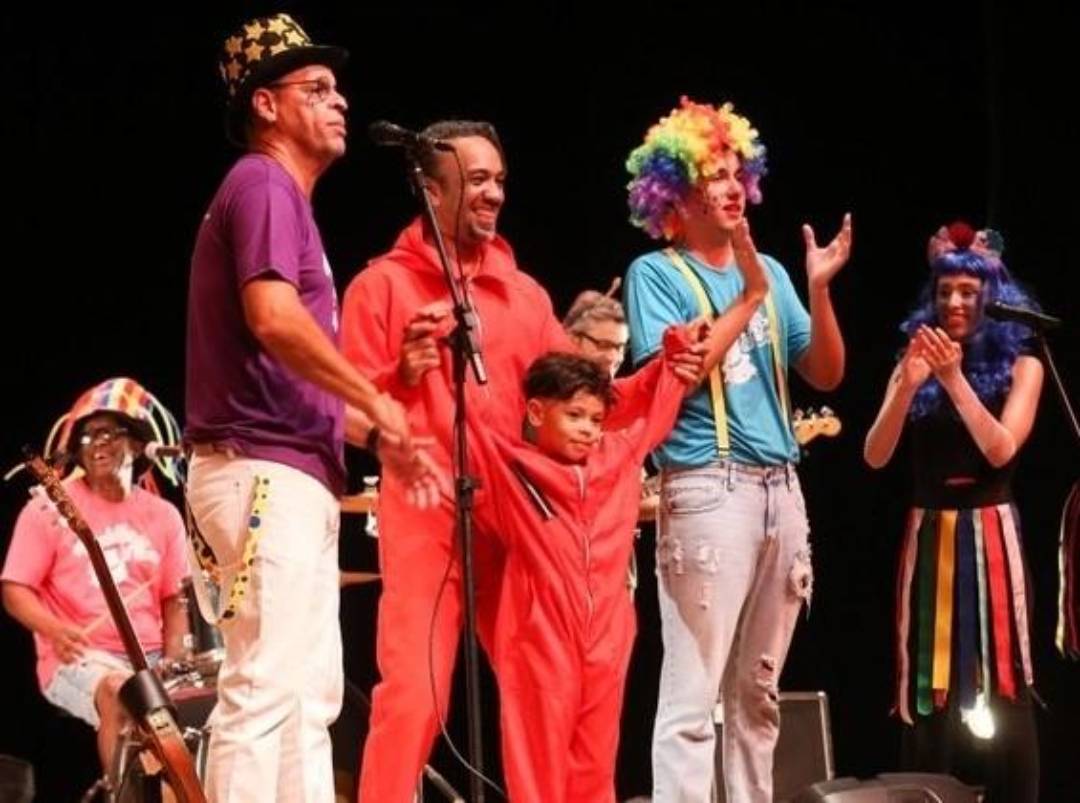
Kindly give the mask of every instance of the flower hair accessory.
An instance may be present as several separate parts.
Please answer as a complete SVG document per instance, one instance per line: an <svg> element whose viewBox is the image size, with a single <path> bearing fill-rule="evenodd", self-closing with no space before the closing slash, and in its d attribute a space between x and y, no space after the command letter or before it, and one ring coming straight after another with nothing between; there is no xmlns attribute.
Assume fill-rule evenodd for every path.
<svg viewBox="0 0 1080 803"><path fill-rule="evenodd" d="M992 229L975 230L971 225L964 221L957 221L947 226L943 226L930 237L927 251L928 261L932 264L944 254L959 251L970 251L996 263L1000 263L1005 241L1000 233Z"/></svg>

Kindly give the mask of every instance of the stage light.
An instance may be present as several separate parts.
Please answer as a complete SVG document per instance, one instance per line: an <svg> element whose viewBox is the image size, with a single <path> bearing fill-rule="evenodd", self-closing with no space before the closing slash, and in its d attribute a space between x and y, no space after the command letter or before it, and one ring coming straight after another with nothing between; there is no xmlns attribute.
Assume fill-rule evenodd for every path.
<svg viewBox="0 0 1080 803"><path fill-rule="evenodd" d="M983 692L979 692L976 697L975 706L970 709L961 709L962 720L976 738L990 740L995 734L996 728L992 714Z"/></svg>

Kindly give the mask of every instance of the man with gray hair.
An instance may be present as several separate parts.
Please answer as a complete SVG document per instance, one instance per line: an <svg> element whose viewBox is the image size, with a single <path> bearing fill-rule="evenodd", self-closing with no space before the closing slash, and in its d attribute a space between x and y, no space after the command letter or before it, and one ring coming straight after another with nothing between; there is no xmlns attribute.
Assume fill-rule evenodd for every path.
<svg viewBox="0 0 1080 803"><path fill-rule="evenodd" d="M251 20L225 41L219 68L227 90L227 134L246 151L231 168L210 204L198 232L191 268L187 334L186 441L192 447L187 498L200 536L199 562L231 588L220 616L226 653L219 674L206 781L207 794L212 803L330 803L335 799L329 726L339 714L343 688L338 586L338 498L345 488L344 441L366 444L407 474L403 486L421 494L433 494L422 455L412 448L403 409L346 361L337 349L338 309L334 283L310 201L316 181L345 151L347 102L338 90L336 75L348 55L339 48L314 45L292 17L281 14Z"/></svg>
<svg viewBox="0 0 1080 803"><path fill-rule="evenodd" d="M624 361L629 339L629 331L623 307L619 301L612 297L622 282L617 277L609 290L603 294L594 290L583 291L575 299L563 320L563 325L582 355L597 360L614 378Z"/></svg>

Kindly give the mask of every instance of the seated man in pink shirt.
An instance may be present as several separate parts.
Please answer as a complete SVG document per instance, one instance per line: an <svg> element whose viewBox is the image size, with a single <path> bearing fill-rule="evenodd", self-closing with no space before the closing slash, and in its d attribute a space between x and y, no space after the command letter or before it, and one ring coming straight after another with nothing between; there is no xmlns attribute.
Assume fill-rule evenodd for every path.
<svg viewBox="0 0 1080 803"><path fill-rule="evenodd" d="M153 662L163 656L181 657L188 622L180 598L181 583L188 573L183 520L174 505L133 482L151 469L144 452L146 443L156 440L150 410L160 406L146 390L131 379L118 378L101 383L81 396L67 417L67 425L60 437L59 450L71 456L79 468L63 482L68 495L97 538L142 647ZM3 604L9 614L34 634L39 683L49 701L96 728L100 760L108 773L124 717L117 691L133 671L84 546L44 495L35 495L24 507L17 520L2 574Z"/></svg>

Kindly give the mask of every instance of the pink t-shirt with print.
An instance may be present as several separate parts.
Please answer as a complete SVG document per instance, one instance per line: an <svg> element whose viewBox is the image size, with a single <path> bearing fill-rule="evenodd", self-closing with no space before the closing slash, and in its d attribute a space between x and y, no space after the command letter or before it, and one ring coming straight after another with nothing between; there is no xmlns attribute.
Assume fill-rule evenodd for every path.
<svg viewBox="0 0 1080 803"><path fill-rule="evenodd" d="M123 502L111 502L93 493L83 479L65 482L66 490L99 542L144 651L159 650L163 645L162 601L177 594L188 570L183 522L177 509L169 502L136 486ZM97 623L86 635L92 648L121 654L125 651L118 630L109 615L107 605L85 547L44 497L34 497L25 505L18 518L0 580L22 584L35 590L51 614L82 629ZM43 689L48 686L60 662L49 641L35 633L38 678Z"/></svg>

